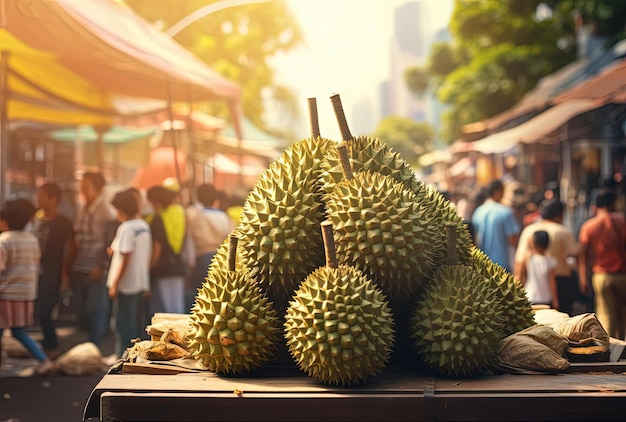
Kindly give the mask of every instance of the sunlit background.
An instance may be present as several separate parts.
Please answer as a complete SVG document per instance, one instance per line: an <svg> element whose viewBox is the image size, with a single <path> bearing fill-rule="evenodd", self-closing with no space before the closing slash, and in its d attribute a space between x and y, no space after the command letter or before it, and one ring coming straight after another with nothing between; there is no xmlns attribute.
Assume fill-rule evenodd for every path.
<svg viewBox="0 0 626 422"><path fill-rule="evenodd" d="M267 166L291 144L310 135L308 98L316 98L321 136L342 140L329 96L339 93L352 135L377 136L402 156L422 179L443 191L453 189L466 197L493 178L511 178L523 185L523 200L535 198L549 181L560 184L560 194L571 209L589 206L589 193L624 168L624 102L622 88L626 2L606 0L191 0L154 1L150 0L34 1L5 0L0 11L0 33L8 91L0 115L8 123L3 125L0 196L29 195L45 180L55 180L76 197L76 176L94 166L103 170L112 189L128 185L144 188L173 176L191 185L209 181L229 195L245 196Z"/></svg>
<svg viewBox="0 0 626 422"><path fill-rule="evenodd" d="M304 45L271 61L277 68L278 80L288 85L296 94L302 110L306 112L306 98L317 97L322 135L335 139L341 139L336 121L328 97L334 93L339 93L354 134L371 134L384 111L383 100L385 85L404 85L404 67L425 64L432 42L445 39L453 4L452 0L424 0L417 2L402 0L377 1L373 0L316 1L290 0L286 4L303 29ZM293 129L299 137L308 136L308 121L305 117L301 124ZM272 124L280 125L280 116L273 116ZM417 119L427 117L423 114ZM412 112L405 109L400 112Z"/></svg>

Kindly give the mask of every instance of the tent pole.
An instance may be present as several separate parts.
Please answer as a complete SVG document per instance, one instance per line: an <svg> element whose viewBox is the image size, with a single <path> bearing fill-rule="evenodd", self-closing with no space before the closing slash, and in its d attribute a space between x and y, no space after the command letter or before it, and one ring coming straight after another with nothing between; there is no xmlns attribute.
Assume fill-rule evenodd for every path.
<svg viewBox="0 0 626 422"><path fill-rule="evenodd" d="M0 200L2 205L8 196L8 181L7 177L8 169L9 142L8 117L8 74L9 70L8 63L10 52L3 50L0 54Z"/></svg>
<svg viewBox="0 0 626 422"><path fill-rule="evenodd" d="M193 125L193 120L192 116L193 112L193 92L188 85L188 107L189 107L187 127L187 134L189 141L189 151L191 159L191 190L190 194L195 202L195 198L193 198L193 191L195 190L196 182L196 150L195 146L196 140L195 133Z"/></svg>
<svg viewBox="0 0 626 422"><path fill-rule="evenodd" d="M100 125L96 125L94 129L96 130L97 137L96 138L96 152L97 166L100 171L104 173L105 168L104 161L104 136L107 131L106 127Z"/></svg>
<svg viewBox="0 0 626 422"><path fill-rule="evenodd" d="M235 133L237 137L237 152L239 168L238 175L238 185L243 186L243 142L243 135L242 120L243 112L240 105L236 104L231 101L228 105L230 114L233 119L233 126Z"/></svg>
<svg viewBox="0 0 626 422"><path fill-rule="evenodd" d="M238 184L240 189L244 186L243 177L243 168L244 164L243 155L243 147L242 142L244 141L240 138L238 138L238 145L237 143L238 151L238 161L239 165Z"/></svg>
<svg viewBox="0 0 626 422"><path fill-rule="evenodd" d="M170 121L171 143L172 141L173 152L174 166L176 178L180 185L182 186L180 171L178 164L178 153L177 138L177 132L174 128L173 102L172 97L172 91L171 86L170 79L171 78L167 77L167 103L168 117Z"/></svg>

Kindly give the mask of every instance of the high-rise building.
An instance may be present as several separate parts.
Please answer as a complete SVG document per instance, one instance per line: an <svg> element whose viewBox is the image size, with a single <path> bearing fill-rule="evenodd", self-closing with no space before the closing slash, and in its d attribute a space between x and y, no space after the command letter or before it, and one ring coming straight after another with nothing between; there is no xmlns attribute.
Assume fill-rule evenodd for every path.
<svg viewBox="0 0 626 422"><path fill-rule="evenodd" d="M434 86L426 93L424 101L425 101L425 105L426 121L433 127L435 134L434 145L435 143L435 148L443 147L437 135L441 127L441 120L444 109L444 105L436 98ZM450 33L447 27L439 30L432 36L432 40L429 44L441 42L448 42L450 39Z"/></svg>
<svg viewBox="0 0 626 422"><path fill-rule="evenodd" d="M425 35L423 18L424 12L424 7L420 1L416 1L406 3L396 8L394 14L394 42L400 50L409 53L416 58L424 57L427 53L425 46L422 40Z"/></svg>
<svg viewBox="0 0 626 422"><path fill-rule="evenodd" d="M415 121L424 121L430 123L435 129L435 134L440 125L442 106L436 99L434 89L426 93L423 98L416 98L409 90L405 81L405 73L407 69L414 67L422 67L426 65L432 44L436 42L445 42L450 40L450 34L441 21L433 18L444 16L451 12L452 2L448 0L433 1L421 0L408 1L394 10L393 37L391 41L390 70L389 78L381 84L380 112L382 117L393 115L407 117Z"/></svg>
<svg viewBox="0 0 626 422"><path fill-rule="evenodd" d="M412 1L395 8L390 63L390 75L388 86L389 109L381 111L383 116L390 115L404 116L420 122L425 120L425 112L423 102L410 93L406 85L404 75L407 68L418 66L424 66L427 52L424 9L422 1Z"/></svg>

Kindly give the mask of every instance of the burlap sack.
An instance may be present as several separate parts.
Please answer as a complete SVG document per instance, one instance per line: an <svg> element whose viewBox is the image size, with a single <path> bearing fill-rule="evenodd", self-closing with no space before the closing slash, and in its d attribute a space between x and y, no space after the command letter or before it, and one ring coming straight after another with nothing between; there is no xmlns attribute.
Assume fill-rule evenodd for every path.
<svg viewBox="0 0 626 422"><path fill-rule="evenodd" d="M497 359L497 367L504 372L516 374L535 374L560 373L569 367L569 362L562 355L568 344L567 339L545 326L536 325L509 336L504 341Z"/></svg>
<svg viewBox="0 0 626 422"><path fill-rule="evenodd" d="M584 344L599 343L609 348L609 336L596 317L595 313L587 313L575 316L563 321L556 322L550 326L554 331L564 336L572 343Z"/></svg>
<svg viewBox="0 0 626 422"><path fill-rule="evenodd" d="M190 322L190 314L179 314L155 313L151 320L151 324L146 327L146 332L151 336L153 340L159 340L162 335L171 329L184 332L188 329Z"/></svg>
<svg viewBox="0 0 626 422"><path fill-rule="evenodd" d="M102 358L100 350L94 343L86 342L87 343L82 343L74 347L59 357L55 362L56 370L65 374L75 376L90 375L102 370Z"/></svg>
<svg viewBox="0 0 626 422"><path fill-rule="evenodd" d="M552 328L547 326L536 325L520 331L516 334L528 337L540 343L554 351L559 355L563 356L563 355L568 345L568 339L556 332Z"/></svg>
<svg viewBox="0 0 626 422"><path fill-rule="evenodd" d="M136 362L138 358L149 361L165 361L182 358L189 358L191 353L176 344L159 341L140 341L142 342L135 343L134 346L126 350L125 357L130 362Z"/></svg>
<svg viewBox="0 0 626 422"><path fill-rule="evenodd" d="M186 330L178 329L169 329L160 337L160 341L168 343L172 343L177 345L187 350L189 344L189 340L186 335Z"/></svg>
<svg viewBox="0 0 626 422"><path fill-rule="evenodd" d="M552 324L566 320L567 320L571 317L566 313L560 312L555 309L535 309L534 320L536 324L552 326Z"/></svg>

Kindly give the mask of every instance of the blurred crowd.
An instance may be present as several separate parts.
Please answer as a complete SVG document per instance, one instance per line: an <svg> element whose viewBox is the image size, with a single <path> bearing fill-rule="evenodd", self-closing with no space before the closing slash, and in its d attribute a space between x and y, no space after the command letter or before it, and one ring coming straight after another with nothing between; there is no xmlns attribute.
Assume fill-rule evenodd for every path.
<svg viewBox="0 0 626 422"><path fill-rule="evenodd" d="M525 188L513 180L495 180L468 195L444 192L467 224L475 244L494 261L513 274L521 281L532 304L537 306L554 308L571 316L584 312L594 312L609 335L624 340L626 332L626 229L624 199L621 173L604 180L601 186L588 194L589 200L583 211L571 209L569 217L567 205L560 200L559 182L549 182L533 200L526 199Z"/></svg>
<svg viewBox="0 0 626 422"><path fill-rule="evenodd" d="M105 177L99 171L88 171L83 174L79 183L79 199L73 219L61 212L63 192L57 183L47 182L38 187L35 198L20 197L5 201L0 212L0 343L6 328L40 364L35 369L35 374L45 374L55 370L53 361L61 352L56 330L55 308L65 300L79 327L88 333L88 340L100 348L107 333L115 335L115 353L107 359L114 362L136 338L148 338L145 329L154 313L187 313L193 304L196 292L205 279L208 267L218 248L237 224L244 199L232 201L210 184L188 187L171 178L144 190L129 188L107 191ZM43 337L40 345L27 334L26 327L40 325Z"/></svg>
<svg viewBox="0 0 626 422"><path fill-rule="evenodd" d="M99 171L83 173L79 186L80 199L72 218L61 210L63 192L55 182L43 183L37 190L35 198L18 198L5 201L0 212L0 342L5 328L40 362L35 373L44 374L53 370L53 361L60 353L53 312L62 300L69 300L69 308L80 327L88 333L89 341L99 346L108 332L115 335L115 354L108 359L113 362L138 338L148 338L145 329L154 313L188 313L193 304L197 289L201 287L216 251L235 227L242 212L243 197L232 202L212 185L182 186L173 178L146 189L124 188L105 193L106 180ZM594 312L610 336L624 340L626 328L626 222L620 175L604 181L603 187L592 192L586 217L576 229L564 223L568 208L561 202L557 182L548 183L535 200L525 200L524 187L510 180L495 180L471 193L443 192L466 222L475 244L491 258L521 281L532 304L556 309L571 316L583 312ZM43 336L41 344L33 340L25 329L36 324L40 326Z"/></svg>

